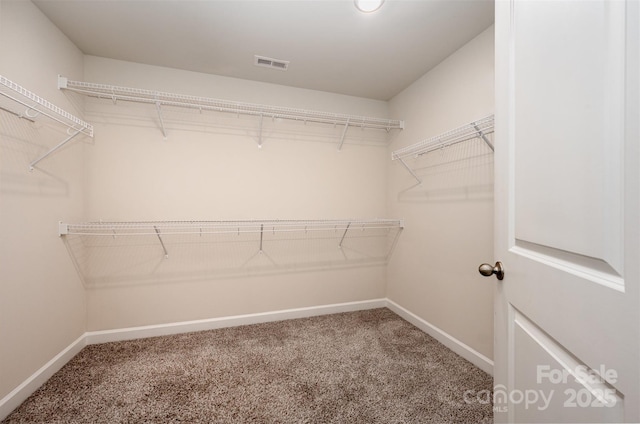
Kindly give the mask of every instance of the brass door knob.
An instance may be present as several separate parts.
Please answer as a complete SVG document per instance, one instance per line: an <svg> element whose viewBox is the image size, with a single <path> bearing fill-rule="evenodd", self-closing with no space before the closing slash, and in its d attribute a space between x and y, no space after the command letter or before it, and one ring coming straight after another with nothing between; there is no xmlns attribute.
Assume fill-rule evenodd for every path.
<svg viewBox="0 0 640 424"><path fill-rule="evenodd" d="M495 274L498 280L503 280L504 276L504 269L501 262L497 261L494 266L485 263L479 266L479 272L484 276L490 276Z"/></svg>

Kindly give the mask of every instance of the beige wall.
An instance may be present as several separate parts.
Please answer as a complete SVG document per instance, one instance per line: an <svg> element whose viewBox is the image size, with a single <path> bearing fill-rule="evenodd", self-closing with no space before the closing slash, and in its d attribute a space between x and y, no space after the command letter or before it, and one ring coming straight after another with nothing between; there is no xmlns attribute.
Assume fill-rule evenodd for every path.
<svg viewBox="0 0 640 424"><path fill-rule="evenodd" d="M96 125L95 144L87 147L86 219L91 220L188 220L373 218L386 216L386 164L388 160L385 131L350 129L341 152L336 149L343 128L299 122L263 120L263 148L257 148L259 118L207 112L200 114L166 109L163 117L168 139L163 138L154 106L86 99L87 118ZM88 330L99 330L260 312L380 298L385 296L385 267L379 265L341 269L322 265L312 272L272 268L266 273L248 275L243 271L228 278L198 273L171 254L165 261L160 254L147 258L157 267L149 270L157 276L155 284L148 284L148 276L132 273L115 281L87 282ZM124 62L89 56L85 58L85 81L240 101L380 117L388 117L388 104L383 102ZM141 248L130 247L130 255L148 260ZM93 270L103 258L93 257ZM238 259L251 257L251 253L241 252ZM107 273L108 264L99 264Z"/></svg>
<svg viewBox="0 0 640 424"><path fill-rule="evenodd" d="M79 219L83 216L82 191L82 162L83 140L72 142L68 147L46 160L32 174L28 170L28 163L67 137L64 130L43 120L41 124L30 124L4 112L0 112L0 372L0 400L6 395L85 332L86 314L84 290L63 243L57 235L57 224L60 219ZM4 1L0 1L0 74L70 112L76 112L64 95L57 90L57 73L81 76L83 72L83 57L80 51L28 1Z"/></svg>
<svg viewBox="0 0 640 424"><path fill-rule="evenodd" d="M466 143L460 146L432 153L413 163L424 184L408 189L417 183L399 162L389 162L388 180L389 215L404 217L406 227L388 267L388 282L387 297L491 359L493 338L492 280L481 278L477 271L478 264L493 260L493 217L492 156L482 144ZM493 30L492 26L390 101L392 116L406 119L406 128L389 147L390 152L437 135L492 113L494 105L493 86L494 69Z"/></svg>

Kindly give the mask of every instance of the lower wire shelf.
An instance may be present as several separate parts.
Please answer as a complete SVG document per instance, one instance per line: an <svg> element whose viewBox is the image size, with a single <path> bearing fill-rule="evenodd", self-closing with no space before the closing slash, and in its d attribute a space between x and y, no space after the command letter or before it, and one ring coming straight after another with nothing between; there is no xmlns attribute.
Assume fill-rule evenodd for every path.
<svg viewBox="0 0 640 424"><path fill-rule="evenodd" d="M147 221L59 223L59 233L64 239L84 282L94 284L128 280L174 278L191 274L197 277L213 274L341 266L387 262L405 225L402 219L342 219L338 220L242 220L220 221Z"/></svg>

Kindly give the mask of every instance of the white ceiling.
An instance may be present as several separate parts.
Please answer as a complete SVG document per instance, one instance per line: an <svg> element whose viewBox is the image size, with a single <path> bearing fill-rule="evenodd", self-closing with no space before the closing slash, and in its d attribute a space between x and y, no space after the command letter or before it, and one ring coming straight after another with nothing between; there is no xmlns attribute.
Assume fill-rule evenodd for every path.
<svg viewBox="0 0 640 424"><path fill-rule="evenodd" d="M493 23L494 0L386 0L380 11L370 14L359 13L351 0L95 0L33 0L37 7L73 41L85 54L200 72L382 100L390 99ZM289 70L283 71L254 66L255 54L290 61Z"/></svg>

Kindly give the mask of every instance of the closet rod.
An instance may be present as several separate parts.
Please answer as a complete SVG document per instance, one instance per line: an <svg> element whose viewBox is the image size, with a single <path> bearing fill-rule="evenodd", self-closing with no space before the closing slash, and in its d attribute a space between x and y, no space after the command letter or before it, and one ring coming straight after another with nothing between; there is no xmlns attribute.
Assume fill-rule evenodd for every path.
<svg viewBox="0 0 640 424"><path fill-rule="evenodd" d="M119 100L143 103L152 103L157 105L181 107L257 116L261 116L336 125L343 125L362 128L390 130L404 128L404 122L400 120L392 120L380 118L350 115L310 110L239 102L163 92L70 80L59 75L58 88L75 92L92 97L110 99L115 102Z"/></svg>

